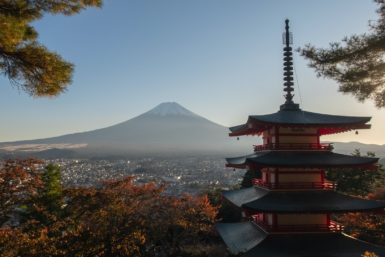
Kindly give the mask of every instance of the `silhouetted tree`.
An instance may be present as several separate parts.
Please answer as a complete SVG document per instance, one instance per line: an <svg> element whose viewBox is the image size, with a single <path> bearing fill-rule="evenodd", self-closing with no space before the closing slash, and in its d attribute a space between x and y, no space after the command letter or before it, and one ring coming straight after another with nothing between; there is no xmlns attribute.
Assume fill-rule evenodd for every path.
<svg viewBox="0 0 385 257"><path fill-rule="evenodd" d="M365 196L378 186L378 183L383 183L385 176L384 170L380 167L376 170L366 170L354 168L347 168L334 170L332 169L326 172L326 178L332 181L337 182L337 190L344 193L356 195ZM357 149L351 154L354 156L361 156L361 152ZM372 152L368 152L367 156L371 157L375 157L375 154Z"/></svg>
<svg viewBox="0 0 385 257"><path fill-rule="evenodd" d="M245 188L253 186L252 180L256 178L261 178L261 171L259 170L247 170L245 174L241 183L241 188Z"/></svg>
<svg viewBox="0 0 385 257"><path fill-rule="evenodd" d="M73 65L62 59L58 54L51 52L37 41L38 33L31 24L35 21L42 18L43 14L56 14L73 15L90 6L101 6L102 0L2 0L0 3L0 72L9 79L12 84L20 88L34 96L54 96L64 91L71 81L73 70Z"/></svg>
<svg viewBox="0 0 385 257"><path fill-rule="evenodd" d="M238 222L242 219L242 214L240 208L237 207L232 204L224 198L223 199L222 193L222 189L220 188L216 188L214 189L203 193L208 197L210 204L218 209L217 215L217 219L224 223L234 222Z"/></svg>
<svg viewBox="0 0 385 257"><path fill-rule="evenodd" d="M303 49L299 49L301 55L310 60L309 66L315 69L318 75L336 80L339 84L339 92L348 93L353 95L360 101L367 99L373 99L377 107L385 107L385 9L384 0L374 0L378 5L377 13L379 14L379 19L369 25L371 32L360 35L354 35L344 38L341 43L335 42L331 43L329 48L325 49L315 47L311 45L306 45Z"/></svg>

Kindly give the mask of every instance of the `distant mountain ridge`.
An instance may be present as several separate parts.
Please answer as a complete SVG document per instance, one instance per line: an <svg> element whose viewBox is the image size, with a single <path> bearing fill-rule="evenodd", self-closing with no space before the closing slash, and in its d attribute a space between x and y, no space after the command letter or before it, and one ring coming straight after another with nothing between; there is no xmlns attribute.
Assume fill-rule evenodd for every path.
<svg viewBox="0 0 385 257"><path fill-rule="evenodd" d="M61 145L65 146L76 152L87 155L124 154L221 154L227 152L246 152L251 150L251 144L256 143L249 140L244 140L240 142L228 137L228 128L213 122L192 112L175 102L168 102L160 104L151 110L131 119L109 127L78 133L43 139L18 141L16 142L0 143L0 150L17 149L12 152L18 152L18 146L24 152L28 152L28 148L21 148L29 144L33 148L39 147L49 152L46 145L55 145L56 150ZM84 147L75 148L74 145Z"/></svg>
<svg viewBox="0 0 385 257"><path fill-rule="evenodd" d="M376 156L381 158L385 158L385 144L381 145L373 144L366 144L358 142L335 142L333 143L334 149L334 151L337 152L345 154L351 154L356 149L360 150L360 151L362 155L366 155L368 151L369 152L373 152L377 155Z"/></svg>
<svg viewBox="0 0 385 257"><path fill-rule="evenodd" d="M71 134L55 137L42 139L0 143L0 156L18 156L27 157L31 155L43 158L75 157L80 155L88 157L101 156L152 155L175 155L179 154L194 155L201 155L212 154L224 156L233 156L237 154L243 155L252 152L252 144L261 144L261 139L257 137L241 137L239 141L228 136L229 131L227 127L220 125L194 113L175 102L165 102L142 114L126 121L108 127L85 132ZM363 155L369 151L374 152L380 158L385 158L385 145L365 144L357 142L344 143L340 142L334 142L334 151L339 153L350 154L356 149L360 150Z"/></svg>
<svg viewBox="0 0 385 257"><path fill-rule="evenodd" d="M379 163L384 166L385 166L385 144L381 145L373 144L366 144L358 142L336 142L334 143L333 144L334 148L334 152L336 152L346 154L352 154L356 148L357 149L358 149L362 155L366 155L369 152L374 152L376 157L380 158Z"/></svg>

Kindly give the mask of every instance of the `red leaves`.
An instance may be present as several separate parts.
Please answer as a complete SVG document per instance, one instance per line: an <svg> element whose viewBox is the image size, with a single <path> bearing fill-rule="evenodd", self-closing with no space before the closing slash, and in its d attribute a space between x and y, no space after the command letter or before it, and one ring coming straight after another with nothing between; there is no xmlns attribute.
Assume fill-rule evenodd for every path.
<svg viewBox="0 0 385 257"><path fill-rule="evenodd" d="M60 216L39 204L35 207L35 211L49 217L48 222L43 223L37 220L32 216L17 228L0 229L0 251L3 251L5 256L107 256L180 256L189 251L200 251L196 248L196 244L206 245L212 235L212 229L218 209L211 206L206 196L196 197L188 195L177 197L165 195L164 186L151 183L139 185L134 183L132 176L119 180L104 182L100 188L68 188L64 190L65 206ZM15 176L12 180L32 181L28 174L20 173L20 177ZM16 205L21 198L13 198L12 202ZM27 165L20 170L33 170ZM33 185L41 185L37 179ZM36 190L38 194L45 190Z"/></svg>
<svg viewBox="0 0 385 257"><path fill-rule="evenodd" d="M21 206L30 202L39 192L43 185L41 177L41 170L43 162L35 159L30 159L26 160L8 160L3 162L0 168L0 225L6 221L17 206L15 205Z"/></svg>
<svg viewBox="0 0 385 257"><path fill-rule="evenodd" d="M360 239L376 244L385 245L385 222L384 213L348 213L350 214L345 214L338 217L339 222L345 225L345 231L349 234ZM382 188L368 195L368 199L381 200L385 200L385 189Z"/></svg>

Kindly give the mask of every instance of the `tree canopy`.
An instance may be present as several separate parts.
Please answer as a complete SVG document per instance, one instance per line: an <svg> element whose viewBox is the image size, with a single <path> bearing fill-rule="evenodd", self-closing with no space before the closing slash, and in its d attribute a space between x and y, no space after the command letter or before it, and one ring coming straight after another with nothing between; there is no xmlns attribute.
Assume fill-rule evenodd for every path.
<svg viewBox="0 0 385 257"><path fill-rule="evenodd" d="M359 239L373 243L379 245L385 246L385 221L383 213L369 212L370 213L362 212L355 213L349 213L340 215L336 217L336 221L337 221L345 225L345 232L350 235ZM375 200L385 201L385 188L381 187L383 188L379 188L374 192L368 194L366 198L370 199Z"/></svg>
<svg viewBox="0 0 385 257"><path fill-rule="evenodd" d="M13 257L20 256L119 256L146 257L187 256L192 257L225 256L223 247L218 248L215 244L215 235L213 229L217 214L217 207L212 207L206 195L198 196L183 195L178 197L165 195L163 186L152 183L136 184L133 177L127 177L121 180L107 181L97 188L62 188L60 184L60 168L55 165L49 165L44 168L43 164L34 160L18 161L9 160L4 162L0 168L0 233L0 248L1 256Z"/></svg>
<svg viewBox="0 0 385 257"><path fill-rule="evenodd" d="M73 64L66 61L58 54L50 51L44 46L37 41L38 33L31 24L34 21L42 18L44 14L56 14L73 15L88 7L100 7L103 0L31 0L27 1L23 0L2 0L0 3L0 73L9 79L12 85L17 86L33 96L54 96L62 93L71 82L73 71Z"/></svg>
<svg viewBox="0 0 385 257"><path fill-rule="evenodd" d="M385 107L385 0L374 0L378 5L377 13L379 14L379 18L376 22L370 23L369 27L370 31L366 34L347 36L340 42L336 42L330 43L330 48L317 48L309 44L299 50L300 54L310 61L309 66L315 69L317 75L335 80L339 83L339 91L345 93L352 94L361 102L367 99L372 99L377 107Z"/></svg>
<svg viewBox="0 0 385 257"><path fill-rule="evenodd" d="M346 168L343 170L329 170L326 174L326 178L335 182L337 182L337 190L345 194L349 194L368 199L385 201L385 171L381 165L377 170L363 170L351 168ZM343 224L345 228L344 231L349 234L357 238L373 243L385 246L385 221L383 213L369 212L353 212L339 215L334 215L335 220ZM354 156L361 156L361 152L356 148L352 154ZM363 257L377 256L372 253L367 252ZM374 152L368 152L367 157L375 157Z"/></svg>
<svg viewBox="0 0 385 257"><path fill-rule="evenodd" d="M378 187L384 186L385 176L385 171L381 166L376 170L369 170L353 168L335 169L331 169L326 172L326 178L337 183L337 190L343 193L355 195L360 196L365 196L372 191ZM355 149L352 155L355 156L362 156L359 149ZM375 157L375 153L369 152L365 155L368 157Z"/></svg>

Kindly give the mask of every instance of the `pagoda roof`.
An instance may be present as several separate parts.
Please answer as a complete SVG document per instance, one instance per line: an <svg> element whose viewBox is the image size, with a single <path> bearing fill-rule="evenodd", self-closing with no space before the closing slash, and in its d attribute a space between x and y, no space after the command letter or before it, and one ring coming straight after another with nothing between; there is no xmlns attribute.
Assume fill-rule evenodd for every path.
<svg viewBox="0 0 385 257"><path fill-rule="evenodd" d="M347 131L354 129L365 129L370 128L370 124L365 124L370 121L371 117L348 116L324 114L304 111L299 108L281 108L281 110L275 113L263 115L253 115L249 116L247 122L244 124L228 128L231 130L230 136L237 136L262 133L265 130L277 125L285 127L312 127L319 128L319 134L321 135L337 133Z"/></svg>
<svg viewBox="0 0 385 257"><path fill-rule="evenodd" d="M256 225L250 222L244 222L240 223L218 223L214 226L232 253L236 253L246 252L252 249L266 238L267 234L261 229Z"/></svg>
<svg viewBox="0 0 385 257"><path fill-rule="evenodd" d="M259 151L249 155L231 158L226 158L227 164L228 167L241 168L246 168L247 165L255 165L261 167L308 167L312 168L333 167L337 168L350 167L369 167L374 165L378 160L378 158L347 155L335 153L328 151L287 151L267 150L265 151Z"/></svg>
<svg viewBox="0 0 385 257"><path fill-rule="evenodd" d="M329 190L312 190L290 191L273 191L258 187L252 187L243 189L222 192L224 197L236 206L255 211L269 213L269 212L280 213L320 213L358 211L380 210L385 208L385 202L381 201L371 200L364 199L343 194Z"/></svg>
<svg viewBox="0 0 385 257"><path fill-rule="evenodd" d="M251 222L241 222L239 223L227 223L217 224L216 227L218 232L228 247L229 251L233 254L239 254L243 253L241 257L332 257L361 257L365 251L373 252L380 256L385 256L385 249L381 247L359 240L342 233L309 233L287 234L267 234ZM248 234L253 234L246 239L255 241L248 241L245 245L244 241ZM246 233L241 233L243 231Z"/></svg>

